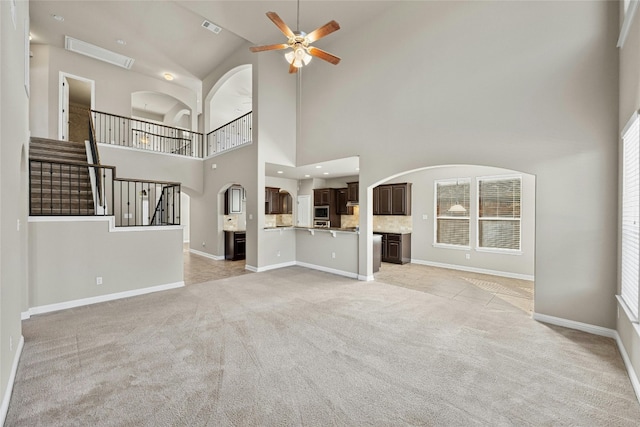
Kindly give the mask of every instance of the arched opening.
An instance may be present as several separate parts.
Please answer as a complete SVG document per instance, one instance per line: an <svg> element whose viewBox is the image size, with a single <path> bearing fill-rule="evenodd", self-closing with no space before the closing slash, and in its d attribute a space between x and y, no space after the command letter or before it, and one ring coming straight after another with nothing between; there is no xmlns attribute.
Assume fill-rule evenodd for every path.
<svg viewBox="0 0 640 427"><path fill-rule="evenodd" d="M191 121L191 110L186 104L170 95L164 93L149 91L139 91L131 94L131 117L135 119L141 120L173 127L181 128L187 130L192 130Z"/></svg>
<svg viewBox="0 0 640 427"><path fill-rule="evenodd" d="M533 313L535 266L535 175L506 169L476 165L445 165L414 170L393 176L371 186L374 205L369 229L372 236L377 234L383 236L379 248L374 244L372 249L374 260L378 255L383 259L379 271L374 273L375 279L480 306L501 309L511 308ZM386 215L376 211L376 203L383 204L375 195L381 188L404 183L410 185L410 215ZM397 250L404 261L396 263Z"/></svg>

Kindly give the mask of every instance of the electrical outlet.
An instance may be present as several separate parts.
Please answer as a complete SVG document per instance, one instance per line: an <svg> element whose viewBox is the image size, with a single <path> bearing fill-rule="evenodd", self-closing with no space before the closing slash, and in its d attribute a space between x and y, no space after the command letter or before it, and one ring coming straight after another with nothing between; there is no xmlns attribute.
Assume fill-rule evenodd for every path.
<svg viewBox="0 0 640 427"><path fill-rule="evenodd" d="M335 259L336 257L336 256L335 252L332 252L332 258Z"/></svg>
<svg viewBox="0 0 640 427"><path fill-rule="evenodd" d="M19 218L17 221L17 231L20 231L21 222Z"/></svg>
<svg viewBox="0 0 640 427"><path fill-rule="evenodd" d="M96 277L96 285L102 285L103 281L103 278L101 277Z"/></svg>
<svg viewBox="0 0 640 427"><path fill-rule="evenodd" d="M428 220L428 216L427 214L423 214L422 217L423 220Z"/></svg>
<svg viewBox="0 0 640 427"><path fill-rule="evenodd" d="M470 259L470 255L468 252L466 255L465 253L465 257L468 261Z"/></svg>
<svg viewBox="0 0 640 427"><path fill-rule="evenodd" d="M281 256L281 252L279 251L277 251L277 257L280 257Z"/></svg>
<svg viewBox="0 0 640 427"><path fill-rule="evenodd" d="M253 215L251 214L249 214L249 220L253 220Z"/></svg>
<svg viewBox="0 0 640 427"><path fill-rule="evenodd" d="M10 338L10 351L13 351L13 340L11 335Z"/></svg>
<svg viewBox="0 0 640 427"><path fill-rule="evenodd" d="M203 240L202 245L203 248L204 246L205 248L206 244Z"/></svg>

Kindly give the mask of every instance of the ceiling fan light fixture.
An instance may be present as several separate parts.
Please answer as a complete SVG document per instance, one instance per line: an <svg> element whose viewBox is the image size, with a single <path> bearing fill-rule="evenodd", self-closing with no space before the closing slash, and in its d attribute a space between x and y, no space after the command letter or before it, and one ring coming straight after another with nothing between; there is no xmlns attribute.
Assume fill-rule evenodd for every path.
<svg viewBox="0 0 640 427"><path fill-rule="evenodd" d="M289 64L292 64L295 68L300 68L304 65L308 65L312 58L312 56L307 53L303 47L298 45L294 47L292 51L285 53L285 58Z"/></svg>

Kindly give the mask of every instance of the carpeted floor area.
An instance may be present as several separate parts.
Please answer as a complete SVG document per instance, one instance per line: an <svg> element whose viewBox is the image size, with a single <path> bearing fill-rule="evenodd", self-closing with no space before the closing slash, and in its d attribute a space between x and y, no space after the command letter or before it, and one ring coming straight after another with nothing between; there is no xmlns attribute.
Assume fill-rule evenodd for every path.
<svg viewBox="0 0 640 427"><path fill-rule="evenodd" d="M640 409L614 340L538 323L525 311L487 304L470 312L467 302L380 282L361 282L300 267L291 267L262 273L249 274L158 293L36 316L22 323L25 345L5 426L223 426L346 425L530 426L551 425L602 426L638 426Z"/></svg>

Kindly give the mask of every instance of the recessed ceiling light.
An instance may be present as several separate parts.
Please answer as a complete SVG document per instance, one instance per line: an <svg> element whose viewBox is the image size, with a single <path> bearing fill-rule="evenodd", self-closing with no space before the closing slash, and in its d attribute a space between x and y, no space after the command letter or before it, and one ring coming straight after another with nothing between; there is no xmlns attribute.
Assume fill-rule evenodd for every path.
<svg viewBox="0 0 640 427"><path fill-rule="evenodd" d="M319 169L323 167L320 165L315 166L316 169Z"/></svg>
<svg viewBox="0 0 640 427"><path fill-rule="evenodd" d="M170 81L171 81L175 78L174 77L173 75L169 73L165 73L164 76L165 80Z"/></svg>
<svg viewBox="0 0 640 427"><path fill-rule="evenodd" d="M324 172L323 175L329 175L329 172Z"/></svg>
<svg viewBox="0 0 640 427"><path fill-rule="evenodd" d="M276 172L279 174L283 174L283 171L280 170Z"/></svg>
<svg viewBox="0 0 640 427"><path fill-rule="evenodd" d="M52 15L52 18L60 22L64 21L64 17L59 15L54 15L56 14Z"/></svg>
<svg viewBox="0 0 640 427"><path fill-rule="evenodd" d="M361 169L358 167L356 167L355 170L358 171Z"/></svg>
<svg viewBox="0 0 640 427"><path fill-rule="evenodd" d="M121 45L125 45L127 44L125 40L121 39L117 39L116 42Z"/></svg>
<svg viewBox="0 0 640 427"><path fill-rule="evenodd" d="M311 176L307 174L304 175L305 178L309 178Z"/></svg>

